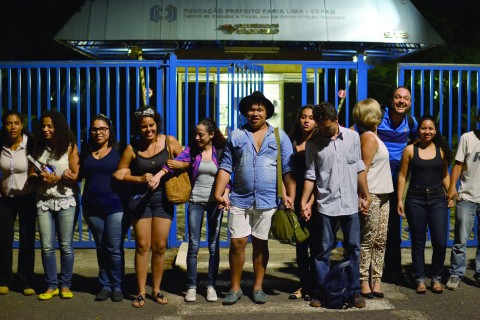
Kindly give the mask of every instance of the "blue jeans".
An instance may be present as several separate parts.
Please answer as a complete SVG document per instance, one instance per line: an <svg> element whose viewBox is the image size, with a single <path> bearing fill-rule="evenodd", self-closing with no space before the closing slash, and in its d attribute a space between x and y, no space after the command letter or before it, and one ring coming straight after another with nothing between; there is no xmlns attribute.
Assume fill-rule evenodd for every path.
<svg viewBox="0 0 480 320"><path fill-rule="evenodd" d="M219 239L221 223L223 215L223 210L219 210L216 203L200 203L188 202L188 229L189 239L187 255L187 287L188 289L197 287L197 259L200 243L200 238L202 227L204 212L207 212L207 235L209 254L208 281L207 286L214 287L218 273L219 265Z"/></svg>
<svg viewBox="0 0 480 320"><path fill-rule="evenodd" d="M457 201L455 223L455 235L451 253L451 261L450 274L458 276L462 278L465 275L467 262L466 261L466 244L470 234L474 226L475 216L480 217L480 203L476 203L463 200L458 202ZM478 242L475 260L475 277L480 277L480 222L477 226L477 238Z"/></svg>
<svg viewBox="0 0 480 320"><path fill-rule="evenodd" d="M411 235L411 240L412 244L411 249L413 271L417 280L421 282L425 282L425 249L427 226L430 231L430 235L433 248L431 271L431 276L432 280L441 280L442 276L446 252L449 222L448 210L445 193L443 187L430 188L410 186L407 193L405 204L405 211Z"/></svg>
<svg viewBox="0 0 480 320"><path fill-rule="evenodd" d="M129 226L129 220L123 212L119 212L108 214L98 214L91 212L85 211L84 214L85 219L91 231L95 241L97 252L97 260L99 268L99 281L103 289L110 291L122 291L122 281L124 273L124 239Z"/></svg>
<svg viewBox="0 0 480 320"><path fill-rule="evenodd" d="M64 209L58 211L46 210L42 210L42 208L37 208L37 216L39 228L41 244L41 250L42 262L45 274L45 279L49 289L64 288L70 288L73 270L74 256L73 245L72 247L74 226L76 213L76 207L71 207ZM55 252L56 233L57 233L60 252L61 268L60 277L57 279L57 266Z"/></svg>
<svg viewBox="0 0 480 320"><path fill-rule="evenodd" d="M330 253L336 243L335 233L334 233L337 222L340 222L344 238L343 245L349 255L355 259L353 268L354 278L353 288L356 293L360 290L360 273L359 268L360 246L360 226L359 213L343 216L329 216L322 214L315 214L313 222L314 226L312 228L315 232L320 234L320 240L316 245L320 249L316 253L314 265L315 271L315 293L318 297L321 293L322 287L325 281L326 274L330 268Z"/></svg>

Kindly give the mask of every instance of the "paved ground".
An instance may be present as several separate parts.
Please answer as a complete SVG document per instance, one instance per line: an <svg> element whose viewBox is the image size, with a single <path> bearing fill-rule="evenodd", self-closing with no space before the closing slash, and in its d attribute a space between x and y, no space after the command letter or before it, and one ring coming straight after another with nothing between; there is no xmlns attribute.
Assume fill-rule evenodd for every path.
<svg viewBox="0 0 480 320"><path fill-rule="evenodd" d="M250 255L252 247L248 246L247 261L242 283L242 288L246 295L234 306L222 306L220 302L212 303L206 302L204 295L204 281L200 282L196 303L184 303L183 298L185 291L185 245L178 249L168 249L168 261L162 286L170 303L165 306L158 305L148 298L144 308L136 309L131 307L131 300L136 292L133 265L133 250L126 250L126 300L120 303L94 301L94 297L98 289L95 251L88 249L76 249L73 286L75 297L71 300L62 300L57 297L47 301L39 301L36 296L26 298L17 291L0 297L0 319L167 319L240 319L244 317L251 319L271 319L282 320L319 318L324 319L387 319L391 320L402 319L422 320L427 319L480 319L480 289L473 286L472 276L473 270L469 268L466 278L457 291L446 291L439 296L429 292L424 295L418 295L405 283L399 285L391 284L384 284L385 299L368 300L366 308L337 311L309 307L307 302L299 300L293 301L287 299L289 293L298 287L298 279L295 272L295 247L270 240L271 255L268 272L264 287L270 301L264 305L257 305L252 302L249 291L253 283L253 273ZM217 291L221 300L229 289L228 256L228 249L221 249L221 264ZM202 249L199 258L200 279L205 279L208 255L206 249ZM37 249L36 277L38 290L44 289L39 251ZM404 249L404 261L407 274L410 268L409 249ZM470 248L468 258L473 258L474 250ZM341 257L341 250L335 253L334 259ZM431 252L427 251L427 263Z"/></svg>

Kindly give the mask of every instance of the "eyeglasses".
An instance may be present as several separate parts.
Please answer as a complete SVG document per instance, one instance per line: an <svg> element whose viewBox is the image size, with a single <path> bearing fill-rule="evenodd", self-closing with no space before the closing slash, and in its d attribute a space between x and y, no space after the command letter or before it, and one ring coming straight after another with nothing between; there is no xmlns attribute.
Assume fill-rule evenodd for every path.
<svg viewBox="0 0 480 320"><path fill-rule="evenodd" d="M91 130L92 133L104 133L110 128L106 127L92 127Z"/></svg>

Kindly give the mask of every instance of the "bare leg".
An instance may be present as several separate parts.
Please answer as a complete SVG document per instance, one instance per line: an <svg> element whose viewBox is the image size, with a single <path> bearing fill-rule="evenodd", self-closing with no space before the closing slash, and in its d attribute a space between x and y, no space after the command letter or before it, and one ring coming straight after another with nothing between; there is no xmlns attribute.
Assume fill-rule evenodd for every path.
<svg viewBox="0 0 480 320"><path fill-rule="evenodd" d="M266 268L268 263L269 257L268 240L263 240L256 238L252 235L252 243L253 247L252 258L254 270L255 277L255 281L253 289L254 291L258 290L262 290L263 282L265 276Z"/></svg>
<svg viewBox="0 0 480 320"><path fill-rule="evenodd" d="M247 237L242 238L232 238L231 241L229 253L229 259L231 278L231 289L237 292L241 289L240 285L243 268L245 260L245 249L247 242Z"/></svg>
<svg viewBox="0 0 480 320"><path fill-rule="evenodd" d="M144 219L133 220L132 223L134 229L135 235L136 248L135 253L135 267L137 282L138 289L140 294L146 294L146 283L148 271L148 256L151 244L151 238L152 218L146 218Z"/></svg>
<svg viewBox="0 0 480 320"><path fill-rule="evenodd" d="M151 234L152 252L152 259L151 263L152 273L152 277L153 281L152 286L153 291L156 292L160 291L161 282L162 280L165 262L165 258L166 246L171 223L170 219L161 218L153 217L152 220L152 230Z"/></svg>

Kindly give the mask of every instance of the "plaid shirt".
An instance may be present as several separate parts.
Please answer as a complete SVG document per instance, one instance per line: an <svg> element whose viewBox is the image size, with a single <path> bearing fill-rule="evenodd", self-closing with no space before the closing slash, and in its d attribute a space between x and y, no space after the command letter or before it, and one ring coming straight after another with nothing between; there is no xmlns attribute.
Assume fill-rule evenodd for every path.
<svg viewBox="0 0 480 320"><path fill-rule="evenodd" d="M190 163L190 173L192 188L193 189L196 180L198 176L198 171L202 158L201 153L196 155L193 159L191 154L191 150L190 146L187 146L184 151L183 151L173 160ZM218 170L219 166L218 156L216 148L212 145L212 159ZM162 167L172 173L175 171L169 168L166 164ZM227 186L228 189L230 189L230 182Z"/></svg>

